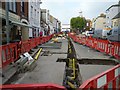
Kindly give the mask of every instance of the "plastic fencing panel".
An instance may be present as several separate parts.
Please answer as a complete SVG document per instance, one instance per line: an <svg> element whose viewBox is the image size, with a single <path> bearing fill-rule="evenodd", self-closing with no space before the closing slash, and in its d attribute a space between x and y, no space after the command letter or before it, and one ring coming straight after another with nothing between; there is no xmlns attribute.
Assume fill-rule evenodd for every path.
<svg viewBox="0 0 120 90"><path fill-rule="evenodd" d="M120 59L120 43L118 42L114 42L114 51L113 55L117 58Z"/></svg>
<svg viewBox="0 0 120 90"><path fill-rule="evenodd" d="M69 34L69 38L70 36L73 40L74 41L79 43L90 47L91 48L93 48L99 51L107 54L113 56L118 59L120 60L120 43L118 42L111 42L107 40L98 39L90 37L78 37L74 35Z"/></svg>
<svg viewBox="0 0 120 90"><path fill-rule="evenodd" d="M17 51L17 44L15 43L10 43L12 44L3 45L1 51L1 57L2 67L4 67L11 63L12 62L16 60L17 60L18 56Z"/></svg>
<svg viewBox="0 0 120 90"><path fill-rule="evenodd" d="M0 68L2 68L2 46L0 46Z"/></svg>
<svg viewBox="0 0 120 90"><path fill-rule="evenodd" d="M54 84L14 84L10 85L4 85L0 86L0 89L5 90L67 90L65 87Z"/></svg>
<svg viewBox="0 0 120 90"><path fill-rule="evenodd" d="M29 52L29 51L37 46L37 45L42 44L48 41L52 38L53 35L49 35L51 36L43 37L39 37L30 39L25 41L21 41L18 43L12 43L5 45L0 46L0 68L4 67L8 65L12 62L17 60L21 54L26 53L24 52Z"/></svg>
<svg viewBox="0 0 120 90"><path fill-rule="evenodd" d="M86 88L91 88L91 87L95 89L96 88L102 89L100 88L105 89L106 87L106 89L110 88L113 89L111 88L115 89L119 89L120 87L120 64L104 72L103 73L96 76L88 80L82 84L79 88L84 90Z"/></svg>

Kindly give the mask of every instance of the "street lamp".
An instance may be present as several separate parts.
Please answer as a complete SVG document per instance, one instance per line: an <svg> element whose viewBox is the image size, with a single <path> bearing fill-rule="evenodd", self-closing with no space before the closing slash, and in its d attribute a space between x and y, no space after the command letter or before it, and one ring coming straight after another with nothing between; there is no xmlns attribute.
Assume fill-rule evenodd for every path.
<svg viewBox="0 0 120 90"><path fill-rule="evenodd" d="M6 0L5 4L6 14L6 32L7 38L7 42L8 44L10 40L9 39L9 16L8 3L9 3L8 0Z"/></svg>

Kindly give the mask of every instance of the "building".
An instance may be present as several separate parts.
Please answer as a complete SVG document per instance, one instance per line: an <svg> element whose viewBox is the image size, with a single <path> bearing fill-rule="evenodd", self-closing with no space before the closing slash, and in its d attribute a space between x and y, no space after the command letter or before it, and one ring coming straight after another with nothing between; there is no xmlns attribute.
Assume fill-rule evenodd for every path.
<svg viewBox="0 0 120 90"><path fill-rule="evenodd" d="M86 19L86 25L85 30L88 30L86 31L91 30L92 26L92 21L90 19Z"/></svg>
<svg viewBox="0 0 120 90"><path fill-rule="evenodd" d="M104 14L99 14L101 15L96 18L92 20L92 28L95 28L93 29L97 30L100 29L98 30L102 29L101 30L105 28L106 26L106 15Z"/></svg>
<svg viewBox="0 0 120 90"><path fill-rule="evenodd" d="M50 33L50 29L49 22L50 24L49 17L49 10L45 9L41 9L41 29L43 33L43 35L49 35Z"/></svg>
<svg viewBox="0 0 120 90"><path fill-rule="evenodd" d="M120 11L112 20L112 28L118 28L119 27L120 29Z"/></svg>
<svg viewBox="0 0 120 90"><path fill-rule="evenodd" d="M41 28L43 32L43 35L49 35L55 33L57 33L61 31L61 22L49 13L49 10L45 9L41 9Z"/></svg>
<svg viewBox="0 0 120 90"><path fill-rule="evenodd" d="M57 19L51 15L50 16L50 28L51 26L50 31L51 34L60 32L61 30L61 22Z"/></svg>
<svg viewBox="0 0 120 90"><path fill-rule="evenodd" d="M59 32L63 31L60 29L62 29L61 26L61 21L58 20L57 24L58 28L57 26L58 30L58 32Z"/></svg>
<svg viewBox="0 0 120 90"><path fill-rule="evenodd" d="M28 2L24 2L24 0L20 0L19 2L16 2L16 0L9 0L9 2L5 3L7 2L2 2L2 8L0 8L0 17L2 20L2 43L5 44L8 40L8 43L11 42L22 40L28 40L29 38L28 33L28 31L29 33L28 28L30 28L30 26L28 20ZM8 7L8 13L6 14L6 4ZM8 24L6 27L6 23L8 20L9 26ZM7 21L6 16L7 15L8 15L8 19ZM7 29L6 31L7 27L8 26L8 30ZM6 37L8 36L9 38ZM7 33L8 32L8 35Z"/></svg>
<svg viewBox="0 0 120 90"><path fill-rule="evenodd" d="M62 31L70 31L70 27L71 29L70 25L71 24L62 24Z"/></svg>
<svg viewBox="0 0 120 90"><path fill-rule="evenodd" d="M108 27L112 28L112 18L114 18L120 11L120 0L119 3L111 6L106 10L106 27Z"/></svg>
<svg viewBox="0 0 120 90"><path fill-rule="evenodd" d="M40 4L42 3L41 0L29 0L28 10L29 16L28 16L29 18L29 22L32 27L33 28L29 28L29 37L31 38L38 37L40 33L41 27L40 22L41 18L39 17L41 17L41 13Z"/></svg>

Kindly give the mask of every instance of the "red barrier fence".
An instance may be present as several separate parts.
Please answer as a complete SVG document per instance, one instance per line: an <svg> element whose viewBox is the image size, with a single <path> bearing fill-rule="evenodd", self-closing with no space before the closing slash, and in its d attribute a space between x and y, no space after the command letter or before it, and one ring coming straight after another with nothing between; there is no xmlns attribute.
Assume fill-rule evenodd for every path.
<svg viewBox="0 0 120 90"><path fill-rule="evenodd" d="M82 90L92 90L100 88L98 89L102 90L100 89L105 90L110 90L108 89L119 90L120 88L120 64L116 66L98 75L84 82L79 88Z"/></svg>
<svg viewBox="0 0 120 90"><path fill-rule="evenodd" d="M67 90L65 87L54 84L14 84L12 85L6 85L0 86L1 89L2 87L2 90Z"/></svg>
<svg viewBox="0 0 120 90"><path fill-rule="evenodd" d="M119 90L120 88L120 64L116 66L98 75L93 77L94 78L91 78L88 80L84 82L83 83L79 88L78 90L94 90L98 89L102 90L100 89L105 90L110 90L108 89ZM2 88L2 90L9 90L7 89L12 90L26 90L24 89L31 90L66 90L66 88L65 87L54 84L13 84L13 85L11 84L9 85L1 85L0 88Z"/></svg>
<svg viewBox="0 0 120 90"><path fill-rule="evenodd" d="M91 48L95 49L99 51L107 54L115 57L115 58L120 60L120 42L111 42L107 40L98 39L90 37L80 37L75 35L69 34L69 38L70 36L73 40L75 42L88 46Z"/></svg>
<svg viewBox="0 0 120 90"><path fill-rule="evenodd" d="M15 61L19 58L20 54L22 54L26 52L28 52L32 49L36 47L37 45L42 44L48 41L52 38L53 35L49 35L51 36L41 37L33 38L25 41L21 41L18 43L12 43L5 45L0 46L0 68L4 67L10 64L10 63Z"/></svg>

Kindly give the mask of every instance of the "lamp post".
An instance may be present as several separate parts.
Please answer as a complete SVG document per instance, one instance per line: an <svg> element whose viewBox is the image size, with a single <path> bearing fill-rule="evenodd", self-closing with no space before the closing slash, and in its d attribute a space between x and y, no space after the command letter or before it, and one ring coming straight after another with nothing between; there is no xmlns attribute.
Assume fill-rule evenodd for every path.
<svg viewBox="0 0 120 90"><path fill-rule="evenodd" d="M5 4L6 14L6 30L7 40L7 44L8 44L10 40L9 39L9 16L8 3L9 3L8 0L6 0Z"/></svg>

